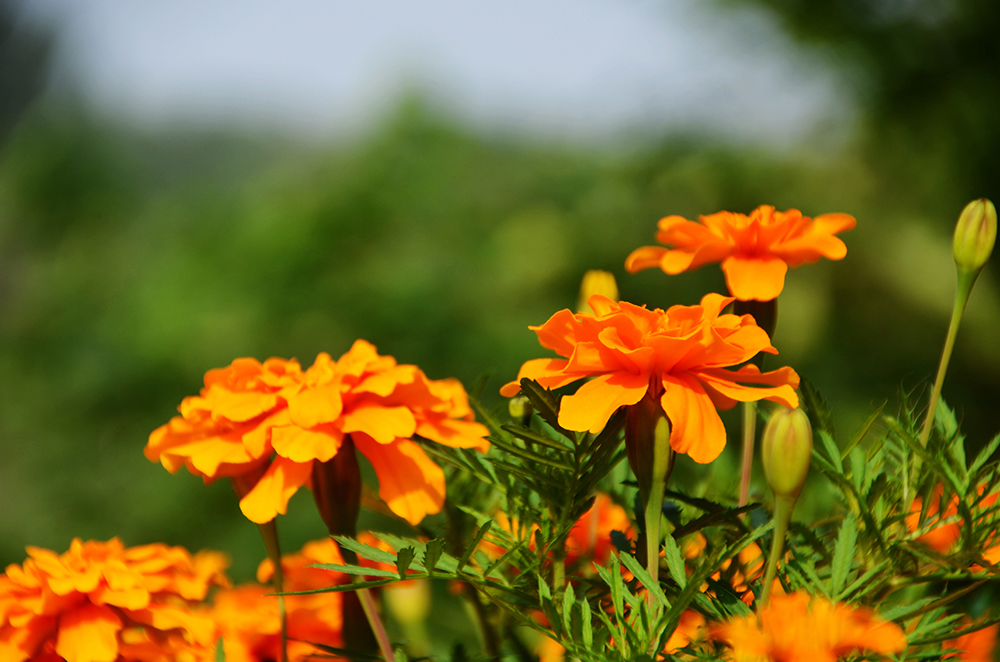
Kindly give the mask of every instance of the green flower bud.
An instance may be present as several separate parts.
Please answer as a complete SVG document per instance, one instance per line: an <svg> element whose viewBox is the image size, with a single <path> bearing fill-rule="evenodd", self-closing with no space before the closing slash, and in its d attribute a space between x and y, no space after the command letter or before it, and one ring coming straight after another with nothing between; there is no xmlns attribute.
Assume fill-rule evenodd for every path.
<svg viewBox="0 0 1000 662"><path fill-rule="evenodd" d="M782 407L776 410L771 416L763 432L762 441L762 461L767 481L776 497L796 499L806 480L810 465L813 445L811 425L807 416L800 408L790 409Z"/></svg>
<svg viewBox="0 0 1000 662"><path fill-rule="evenodd" d="M956 264L960 270L978 272L984 267L990 256L995 243L997 231L997 218L995 206L990 200L984 198L970 202L963 210L957 223L954 236L953 251Z"/></svg>
<svg viewBox="0 0 1000 662"><path fill-rule="evenodd" d="M508 412L512 419L524 423L531 416L533 409L531 402L525 395L517 395L509 400L508 405Z"/></svg>

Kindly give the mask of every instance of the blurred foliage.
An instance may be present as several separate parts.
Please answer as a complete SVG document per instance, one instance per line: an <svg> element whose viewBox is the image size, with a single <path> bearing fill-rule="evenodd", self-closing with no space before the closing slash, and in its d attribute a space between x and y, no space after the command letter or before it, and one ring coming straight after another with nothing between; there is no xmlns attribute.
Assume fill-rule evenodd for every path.
<svg viewBox="0 0 1000 662"><path fill-rule="evenodd" d="M811 215L842 211L858 217L858 228L845 236L849 257L790 272L780 306L775 364L789 364L819 386L849 430L889 393L928 389L945 332L954 284L949 233L965 201L982 195L998 198L996 158L1000 128L995 122L998 43L976 41L998 10L989 3L952 3L946 17L929 21L880 15L862 2L824 5L772 1L794 30L855 56L865 74L864 119L856 139L836 149L809 146L783 154L675 134L641 136L642 147L591 147L477 133L409 98L371 132L340 144L304 145L284 138L177 128L141 132L101 121L79 111L36 105L0 151L0 457L0 562L21 561L26 543L62 550L73 536L102 539L120 534L130 546L156 540L236 553L235 578L247 578L263 553L253 527L242 519L228 484L205 487L184 472L174 478L141 455L147 434L170 417L183 397L198 392L204 372L241 356L314 358L321 350L338 357L359 336L403 362L419 364L432 378L456 376L468 386L492 374L481 397L488 406L500 403L497 390L538 347L527 327L574 303L580 276L591 267L616 273L624 299L659 307L695 303L704 291L725 291L716 266L669 278L654 271L625 275L623 259L635 247L653 243L656 219L667 214L694 216L724 209L746 212L765 202ZM988 266L974 291L945 389L975 449L1000 430L1000 344L996 341L1000 312L995 266ZM293 503L281 526L291 550L321 531L311 509ZM690 466L691 479L735 467L735 452L708 468ZM923 79L938 82L919 95Z"/></svg>

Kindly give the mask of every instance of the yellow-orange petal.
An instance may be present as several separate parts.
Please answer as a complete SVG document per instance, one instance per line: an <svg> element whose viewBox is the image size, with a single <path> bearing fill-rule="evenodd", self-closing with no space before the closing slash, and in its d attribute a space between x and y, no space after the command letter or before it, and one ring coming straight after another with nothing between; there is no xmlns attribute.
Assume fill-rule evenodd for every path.
<svg viewBox="0 0 1000 662"><path fill-rule="evenodd" d="M750 300L767 301L777 298L782 291L788 266L783 260L771 256L749 257L734 255L723 260L722 266L730 293L739 300L746 301Z"/></svg>
<svg viewBox="0 0 1000 662"><path fill-rule="evenodd" d="M568 375L564 371L568 363L566 359L552 359L544 358L530 360L524 363L518 374L517 380L507 383L501 388L500 393L505 397L514 397L520 390L520 380L526 378L534 380L544 387L549 388L557 388L581 379L584 375Z"/></svg>
<svg viewBox="0 0 1000 662"><path fill-rule="evenodd" d="M472 448L484 453L488 452L491 443L485 437L489 434L489 430L484 425L471 421L442 418L431 420L423 421L418 424L416 434L441 444L456 448Z"/></svg>
<svg viewBox="0 0 1000 662"><path fill-rule="evenodd" d="M649 246L645 246L634 250L626 259L625 266L626 270L630 273L635 273L646 268L660 267L661 260L668 251L666 248Z"/></svg>
<svg viewBox="0 0 1000 662"><path fill-rule="evenodd" d="M416 443L403 439L387 444L378 443L363 433L359 433L352 436L358 449L371 463L379 479L379 494L393 512L402 517L415 527L426 515L440 512L444 502L445 481L443 472L424 452Z"/></svg>
<svg viewBox="0 0 1000 662"><path fill-rule="evenodd" d="M191 399L190 403L197 403L200 408L210 409L215 417L221 417L234 422L246 422L273 408L277 405L277 398L274 394L259 392L235 392L220 386L211 385L200 399ZM189 400L185 400L180 409L183 416L188 417Z"/></svg>
<svg viewBox="0 0 1000 662"><path fill-rule="evenodd" d="M309 479L313 462L297 463L278 456L273 461L265 473L253 488L240 501L240 508L244 515L253 522L260 524L270 521L278 514L284 514L287 508L287 504L292 495Z"/></svg>
<svg viewBox="0 0 1000 662"><path fill-rule="evenodd" d="M293 423L304 428L311 428L324 423L335 422L342 412L342 402L339 384L334 383L305 389L290 397L288 401L289 414Z"/></svg>
<svg viewBox="0 0 1000 662"><path fill-rule="evenodd" d="M271 437L272 447L277 454L294 462L305 463L315 460L323 462L330 460L340 449L344 433L331 425L327 424L310 429L304 429L294 425L273 427Z"/></svg>
<svg viewBox="0 0 1000 662"><path fill-rule="evenodd" d="M416 429L416 421L412 412L409 408L404 406L388 407L373 403L360 405L343 414L341 428L345 433L358 432L363 432L378 442L383 444L392 442L396 438L411 438Z"/></svg>
<svg viewBox="0 0 1000 662"><path fill-rule="evenodd" d="M664 375L662 382L665 390L660 402L671 424L670 443L675 452L689 455L696 462L704 464L714 461L721 453L726 443L726 432L714 404L697 379L689 375Z"/></svg>
<svg viewBox="0 0 1000 662"><path fill-rule="evenodd" d="M692 372L706 389L723 395L726 399L741 402L750 402L766 399L790 408L798 407L799 400L794 388L798 383L798 376L792 369L787 367L766 373L762 373L752 364L735 371L719 369L705 369ZM738 382L745 382L757 384L770 384L770 386L756 387L746 386ZM730 407L721 406L724 410Z"/></svg>
<svg viewBox="0 0 1000 662"><path fill-rule="evenodd" d="M112 662L118 657L118 647L117 634L122 627L121 620L110 607L87 603L78 608L61 615L59 622L59 630L55 650L67 662Z"/></svg>
<svg viewBox="0 0 1000 662"><path fill-rule="evenodd" d="M598 433L607 423L618 407L637 404L647 392L649 385L649 375L624 372L616 372L597 377L581 386L575 394L563 397L559 407L558 423L568 430Z"/></svg>

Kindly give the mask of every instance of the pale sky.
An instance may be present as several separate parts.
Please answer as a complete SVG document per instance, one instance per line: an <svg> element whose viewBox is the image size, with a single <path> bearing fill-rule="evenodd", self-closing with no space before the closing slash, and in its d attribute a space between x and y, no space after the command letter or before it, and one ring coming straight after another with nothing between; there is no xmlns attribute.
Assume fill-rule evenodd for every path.
<svg viewBox="0 0 1000 662"><path fill-rule="evenodd" d="M783 142L800 137L823 122L845 122L853 104L821 56L792 44L767 14L749 10L719 12L708 0L372 0L361 1L317 0L27 0L25 19L53 27L59 35L55 87L71 84L102 110L140 123L168 121L262 124L308 133L349 131L379 116L407 91L419 90L450 111L481 126L579 138L612 136L634 129L694 126L719 131L734 138Z"/></svg>

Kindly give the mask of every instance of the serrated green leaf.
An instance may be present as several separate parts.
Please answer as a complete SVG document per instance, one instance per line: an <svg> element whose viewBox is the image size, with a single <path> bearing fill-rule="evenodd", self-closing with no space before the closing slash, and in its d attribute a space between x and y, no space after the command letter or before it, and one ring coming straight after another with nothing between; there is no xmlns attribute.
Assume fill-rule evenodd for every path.
<svg viewBox="0 0 1000 662"><path fill-rule="evenodd" d="M664 546L667 565L672 577L681 589L685 588L687 579L684 561L682 557L676 541L673 535L667 534L664 538Z"/></svg>
<svg viewBox="0 0 1000 662"><path fill-rule="evenodd" d="M572 584L567 582L565 588L562 603L562 612L563 623L567 634L572 633L572 612L576 599Z"/></svg>
<svg viewBox="0 0 1000 662"><path fill-rule="evenodd" d="M555 431L569 439L576 439L574 435L560 426L558 420L559 400L550 390L542 387L535 381L524 377L520 382L521 391L531 402L537 412Z"/></svg>
<svg viewBox="0 0 1000 662"><path fill-rule="evenodd" d="M215 662L225 662L224 642L222 637L220 637L216 645L215 650Z"/></svg>
<svg viewBox="0 0 1000 662"><path fill-rule="evenodd" d="M593 644L592 614L589 603L585 598L581 602L581 621L582 629L581 633L583 642L587 648L591 648Z"/></svg>
<svg viewBox="0 0 1000 662"><path fill-rule="evenodd" d="M841 453L833 437L826 430L819 430L817 435L820 439L823 445L826 457L840 474L844 474L843 464L841 458Z"/></svg>
<svg viewBox="0 0 1000 662"><path fill-rule="evenodd" d="M875 422L880 416L887 403L884 403L870 414L861 425L852 437L848 444L841 453L841 458L845 459L852 450L861 443L865 436L869 433Z"/></svg>
<svg viewBox="0 0 1000 662"><path fill-rule="evenodd" d="M537 579L538 581L538 590L539 596L541 600L546 600L551 598L551 592L549 587L547 583L543 577L540 574Z"/></svg>
<svg viewBox="0 0 1000 662"><path fill-rule="evenodd" d="M463 568L467 565L472 554L477 548L480 543L491 529L493 524L493 520L486 520L480 527L476 535L470 543L460 559L457 567L457 571L461 572Z"/></svg>
<svg viewBox="0 0 1000 662"><path fill-rule="evenodd" d="M958 431L958 426L957 419L953 410L948 406L943 397L939 399L936 410L934 413L934 425L944 439L950 439L955 436Z"/></svg>
<svg viewBox="0 0 1000 662"><path fill-rule="evenodd" d="M429 574L432 574L442 556L444 544L444 539L433 539L426 544L423 564Z"/></svg>
<svg viewBox="0 0 1000 662"><path fill-rule="evenodd" d="M628 569L650 593L654 597L658 603L669 607L669 603L657 579L652 578L646 569L642 567L636 559L632 555L624 554L618 557L621 561Z"/></svg>
<svg viewBox="0 0 1000 662"><path fill-rule="evenodd" d="M856 548L857 530L857 522L853 513L848 513L845 517L840 528L832 562L829 595L835 596L841 594L846 584L847 579L852 567Z"/></svg>
<svg viewBox="0 0 1000 662"><path fill-rule="evenodd" d="M985 465L1000 446L1000 434L998 434L980 451L969 470L969 475L974 475L978 473L980 469Z"/></svg>
<svg viewBox="0 0 1000 662"><path fill-rule="evenodd" d="M513 425L503 425L501 428L513 436L528 442L538 444L557 451L566 452L572 452L573 449L568 446L564 441L552 439L546 435L529 428Z"/></svg>
<svg viewBox="0 0 1000 662"><path fill-rule="evenodd" d="M405 579L406 573L415 557L415 551L413 547L407 547L400 550L397 554L396 566L400 579Z"/></svg>
<svg viewBox="0 0 1000 662"><path fill-rule="evenodd" d="M816 387L805 377L800 379L801 406L806 412L814 429L824 431L833 437L835 433L832 412L829 406Z"/></svg>
<svg viewBox="0 0 1000 662"><path fill-rule="evenodd" d="M396 554L372 547L347 536L333 536L336 542L342 547L354 552L364 558L381 563L391 565L395 565L396 561Z"/></svg>

